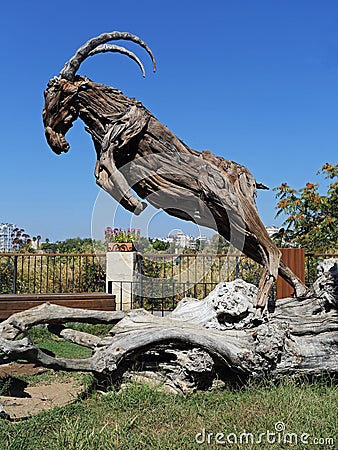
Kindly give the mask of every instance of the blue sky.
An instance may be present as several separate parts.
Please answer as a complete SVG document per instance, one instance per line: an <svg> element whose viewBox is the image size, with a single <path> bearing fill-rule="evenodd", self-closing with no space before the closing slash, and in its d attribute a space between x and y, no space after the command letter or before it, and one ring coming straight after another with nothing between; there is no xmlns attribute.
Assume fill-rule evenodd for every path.
<svg viewBox="0 0 338 450"><path fill-rule="evenodd" d="M54 2L20 1L2 3L0 19L1 49L1 72L0 147L1 151L0 204L0 222L16 223L33 236L39 234L52 240L90 236L92 212L99 191L94 178L95 152L90 138L79 119L67 136L72 148L67 155L56 156L46 145L42 123L43 91L49 79L58 74L63 65L86 40L105 31L129 31L140 36L153 49L159 70L153 75L148 56L132 44L125 46L135 51L145 64L148 76L143 80L136 64L122 55L99 55L83 63L79 72L96 81L120 88L126 96L136 97L189 146L198 150L206 149L247 166L256 178L272 188L285 181L298 189L308 181L322 181L314 175L324 162L337 162L338 128L338 2L329 0L268 0L161 1L95 2L72 2L61 0ZM266 225L280 223L274 219L276 202L274 191L260 191L257 202L262 219ZM163 234L165 219L163 214L152 234Z"/></svg>

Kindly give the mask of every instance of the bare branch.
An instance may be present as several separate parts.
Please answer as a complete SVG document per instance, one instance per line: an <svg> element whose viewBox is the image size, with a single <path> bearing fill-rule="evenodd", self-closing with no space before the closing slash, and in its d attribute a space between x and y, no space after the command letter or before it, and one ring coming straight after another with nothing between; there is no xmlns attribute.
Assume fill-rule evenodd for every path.
<svg viewBox="0 0 338 450"><path fill-rule="evenodd" d="M75 322L88 323L98 323L115 324L125 316L124 311L93 311L77 308L69 308L62 306L49 303L45 303L32 309L14 314L4 321L0 323L0 336L1 336L7 339L14 339L22 333L26 333L32 327L39 324Z"/></svg>
<svg viewBox="0 0 338 450"><path fill-rule="evenodd" d="M71 328L67 328L61 325L55 324L49 324L47 327L50 332L68 341L78 345L93 349L101 343L101 338L98 337L89 333L79 331Z"/></svg>

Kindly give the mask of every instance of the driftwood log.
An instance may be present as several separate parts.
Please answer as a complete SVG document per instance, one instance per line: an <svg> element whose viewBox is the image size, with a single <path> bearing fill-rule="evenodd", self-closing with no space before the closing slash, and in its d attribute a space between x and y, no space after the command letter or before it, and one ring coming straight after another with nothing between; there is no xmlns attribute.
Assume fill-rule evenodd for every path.
<svg viewBox="0 0 338 450"><path fill-rule="evenodd" d="M66 64L57 77L50 80L44 94L45 100L43 119L47 141L54 152L58 154L68 151L69 145L64 136L78 117L86 124L86 130L91 134L97 155L95 174L97 184L106 191L129 211L139 215L147 205L132 194L131 188L141 197L157 208L161 208L171 215L214 229L250 258L263 265L265 269L260 280L256 304L258 315L266 305L270 289L279 274L293 286L297 297L306 295L306 288L293 272L280 261L281 253L269 236L259 217L255 202L257 188L267 188L262 184L257 182L247 168L206 151L199 152L188 147L157 119L136 99L126 97L117 89L94 82L84 76L75 75L81 64L88 57L103 52L118 52L123 53L135 60L144 74L144 69L138 58L125 48L106 43L113 40L129 40L143 47L151 57L155 68L155 61L151 50L140 38L129 33L111 32L95 37L82 46Z"/></svg>
<svg viewBox="0 0 338 450"><path fill-rule="evenodd" d="M15 314L0 324L0 360L4 362L22 359L55 369L90 371L100 380L107 380L119 384L123 379L133 377L160 380L175 390L190 391L200 388L210 388L219 380L245 380L252 377L261 378L268 376L275 381L286 375L307 375L336 374L338 370L338 260L335 260L319 277L313 286L312 298L278 300L277 305L270 303L262 322L255 321L255 300L257 293L256 287L241 280L220 284L203 300L183 299L168 317L157 317L142 309L133 310L128 313L95 311L67 308L47 303L23 312ZM30 338L29 331L32 327L44 323L51 332L72 342L92 349L92 357L85 359L73 359L55 358L37 347ZM104 323L114 325L108 335L102 339L96 336L65 327L66 322Z"/></svg>

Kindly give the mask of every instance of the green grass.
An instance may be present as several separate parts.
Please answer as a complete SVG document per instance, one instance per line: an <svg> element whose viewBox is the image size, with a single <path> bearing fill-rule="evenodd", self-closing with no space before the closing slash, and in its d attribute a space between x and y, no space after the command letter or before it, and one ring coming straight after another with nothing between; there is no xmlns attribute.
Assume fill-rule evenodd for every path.
<svg viewBox="0 0 338 450"><path fill-rule="evenodd" d="M90 357L92 353L90 349L69 342L49 332L45 326L35 326L29 332L34 343L41 349L53 354L55 357L74 358L86 358ZM93 334L102 337L106 336L113 325L95 325L74 323L64 324L67 327Z"/></svg>
<svg viewBox="0 0 338 450"><path fill-rule="evenodd" d="M286 380L277 386L267 382L258 384L253 382L247 387L237 390L230 388L213 392L201 392L183 396L164 393L161 388L150 388L144 385L134 384L119 392L112 391L104 396L94 393L88 398L62 408L57 408L21 422L0 421L0 450L99 450L126 449L184 450L204 448L213 449L219 448L280 449L295 448L299 449L322 448L337 448L337 387L333 382L321 381L310 383ZM239 442L241 432L251 432L256 440L260 433L275 432L275 424L283 422L286 431L297 436L298 444L269 443L263 438L261 443L245 444L227 443L223 445L215 443L215 433L222 433L233 441L237 437ZM327 445L311 445L313 438L333 438L335 443ZM206 429L205 443L199 444L196 440L196 434L201 432ZM302 444L298 441L303 433L309 433L308 444ZM208 433L214 433L209 437L210 445L207 441ZM283 439L283 433L278 435ZM204 437L199 435L200 440Z"/></svg>
<svg viewBox="0 0 338 450"><path fill-rule="evenodd" d="M184 396L165 393L161 387L156 388L135 384L119 392L112 391L103 396L95 392L70 405L39 414L24 421L12 422L0 419L0 450L129 450L153 449L157 450L228 449L284 449L291 448L304 449L319 448L332 449L337 448L338 438L336 434L338 410L337 403L337 386L333 380L323 379L311 383L299 380L286 379L278 385L266 381L259 383L252 382L240 389L228 388L212 392L200 392ZM34 342L41 347L53 352L56 356L71 357L90 357L90 350L67 342L50 334L44 327L35 327L31 334ZM89 393L94 381L90 374L49 371L38 375L17 377L31 385L51 382L76 380L87 388ZM111 326L89 326L70 324L74 328L102 336L106 335ZM293 433L292 438L298 440L298 444L271 442L271 439L284 439L285 434L276 432L275 424L284 425L286 433ZM311 444L314 438L334 439L333 443L318 445ZM260 434L268 431L277 435L270 435L270 443L264 434L261 443L256 443ZM7 392L8 379L4 379L0 391ZM307 443L300 443L301 436L308 433Z"/></svg>

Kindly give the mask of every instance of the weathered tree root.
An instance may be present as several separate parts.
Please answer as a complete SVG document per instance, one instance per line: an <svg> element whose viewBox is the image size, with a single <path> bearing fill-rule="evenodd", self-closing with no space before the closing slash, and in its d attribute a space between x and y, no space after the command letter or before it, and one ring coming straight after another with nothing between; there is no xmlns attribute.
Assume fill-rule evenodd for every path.
<svg viewBox="0 0 338 450"><path fill-rule="evenodd" d="M142 309L133 310L128 313L93 311L69 308L47 303L24 312L15 314L0 324L0 351L3 361L22 359L56 369L90 371L98 378L118 382L127 371L129 375L138 371L144 376L164 380L175 390L193 390L197 388L209 388L216 378L262 378L268 375L275 381L286 375L307 375L336 374L338 370L337 348L338 344L338 306L337 285L338 272L337 264L320 276L314 285L312 297L299 300L290 298L279 300L274 311L267 312L261 323L255 323L255 300L258 288L241 280L219 284L213 292L203 300L183 299L168 317L157 317ZM91 348L93 352L91 357L86 359L69 359L52 357L36 347L29 337L29 329L38 324L48 324L50 331L72 342ZM65 328L62 324L67 322L77 322L114 324L108 335L102 339L87 333Z"/></svg>

